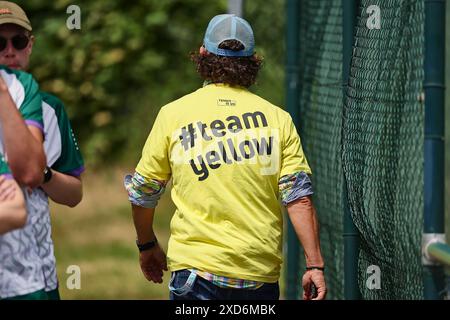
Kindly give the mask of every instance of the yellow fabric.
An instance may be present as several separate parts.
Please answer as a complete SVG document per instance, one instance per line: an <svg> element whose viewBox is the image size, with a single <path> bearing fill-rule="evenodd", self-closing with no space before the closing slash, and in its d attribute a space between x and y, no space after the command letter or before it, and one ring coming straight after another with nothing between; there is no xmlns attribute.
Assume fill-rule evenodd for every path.
<svg viewBox="0 0 450 320"><path fill-rule="evenodd" d="M278 184L280 177L300 171L311 172L303 153L299 136L289 114L243 88L234 88L221 84L210 84L163 107L160 111L144 147L142 157L136 169L139 174L151 179L167 180L173 177L171 197L177 208L171 222L171 235L167 254L170 271L192 268L227 277L266 282L277 282L282 260L282 214L278 199L279 195Z"/></svg>

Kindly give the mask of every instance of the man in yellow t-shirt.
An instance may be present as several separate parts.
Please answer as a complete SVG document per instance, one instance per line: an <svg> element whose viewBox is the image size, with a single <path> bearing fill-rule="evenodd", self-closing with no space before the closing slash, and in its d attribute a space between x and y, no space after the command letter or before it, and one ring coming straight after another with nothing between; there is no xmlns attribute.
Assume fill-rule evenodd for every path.
<svg viewBox="0 0 450 320"><path fill-rule="evenodd" d="M125 177L125 185L131 202L142 271L148 280L161 284L163 271L169 268L173 275L169 285L171 299L279 299L278 282L282 260L282 245L283 223L279 197L286 208L305 251L307 270L303 278L304 299L323 299L327 293L323 274L324 264L320 249L317 218L311 202L312 186L308 176L311 172L301 146L300 138L289 114L246 89L254 83L262 61L254 52L253 32L247 21L234 15L225 14L214 17L209 23L200 52L191 56L205 82L203 87L161 108L144 148L134 174ZM172 198L177 208L170 225L171 231L167 255L160 248L152 228L154 209L170 178L172 178ZM313 284L317 289L317 296L313 297L311 290Z"/></svg>

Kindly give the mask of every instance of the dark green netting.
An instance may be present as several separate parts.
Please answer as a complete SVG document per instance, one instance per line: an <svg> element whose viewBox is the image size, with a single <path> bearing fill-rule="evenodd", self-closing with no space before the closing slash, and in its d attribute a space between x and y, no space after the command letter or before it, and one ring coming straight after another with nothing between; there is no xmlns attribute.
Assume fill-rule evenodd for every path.
<svg viewBox="0 0 450 320"><path fill-rule="evenodd" d="M344 106L342 83L342 0L329 1L303 0L301 4L300 25L300 80L301 84L300 107L300 131L305 152L313 171L312 179L315 190L314 201L319 217L321 228L321 245L327 268L326 277L329 289L329 298L340 299L344 297L343 282L344 275L343 254L343 202L342 198L343 166L348 187L349 203L353 217L361 235L361 250L359 258L359 286L363 299L407 299L422 298L423 294L420 256L423 208L423 133L424 107L421 97L423 77L423 47L424 5L423 0L362 0L357 25L349 82ZM366 26L367 16L366 9L371 5L379 5L381 12L381 30L369 30ZM381 269L381 289L368 290L366 283L370 275L367 271L372 264Z"/></svg>
<svg viewBox="0 0 450 320"><path fill-rule="evenodd" d="M342 193L341 136L343 93L342 88L342 14L341 1L324 1L310 0L301 2L300 27L300 81L301 85L300 106L300 132L305 153L313 172L312 179L315 191L314 204L319 215L322 250L327 267L326 276L329 291L328 298L335 299L343 299L343 241L342 234L343 230L342 215L343 210ZM305 263L302 261L302 270Z"/></svg>
<svg viewBox="0 0 450 320"><path fill-rule="evenodd" d="M361 17L358 21L349 82L344 108L343 131L343 164L348 188L349 202L355 223L361 234L361 250L359 260L359 286L364 299L418 299L423 297L421 257L421 236L423 228L423 138L424 106L421 97L423 79L424 13L424 4L422 0L411 1L389 0L362 0L361 5ZM381 14L381 30L366 28L367 15L366 8L371 5L379 5ZM381 290L369 290L365 284L368 278L367 267L375 265L381 269Z"/></svg>

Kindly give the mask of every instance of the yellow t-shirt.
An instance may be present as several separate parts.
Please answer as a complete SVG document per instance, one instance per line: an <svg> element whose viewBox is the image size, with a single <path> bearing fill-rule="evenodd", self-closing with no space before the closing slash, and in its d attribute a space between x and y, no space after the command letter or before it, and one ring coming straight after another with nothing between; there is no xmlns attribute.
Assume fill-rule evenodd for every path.
<svg viewBox="0 0 450 320"><path fill-rule="evenodd" d="M151 179L168 180L172 177L172 199L177 208L171 222L171 235L167 254L169 269L173 271L188 268L194 268L226 277L266 282L277 282L282 260L282 213L278 199L279 195L278 182L282 176L300 171L311 172L303 153L299 136L289 114L265 100L243 88L232 87L222 84L210 84L161 108L143 150L142 157L136 169L139 174Z"/></svg>

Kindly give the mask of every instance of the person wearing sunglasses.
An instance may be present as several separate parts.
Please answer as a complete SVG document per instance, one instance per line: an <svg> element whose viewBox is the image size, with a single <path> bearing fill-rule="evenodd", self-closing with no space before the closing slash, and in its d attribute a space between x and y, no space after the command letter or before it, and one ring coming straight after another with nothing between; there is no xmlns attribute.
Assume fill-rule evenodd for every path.
<svg viewBox="0 0 450 320"><path fill-rule="evenodd" d="M37 84L30 74L24 72L12 70L4 66L0 65L0 152L7 159L12 175L18 184L27 189L42 184L44 178L42 173L45 167L45 154L43 148L43 124L42 101ZM33 226L30 222L32 218L30 214L34 209L30 201L26 201L28 216L26 225L22 228L10 231L0 236L0 299L26 294L30 292L36 292L45 286L45 282L42 272L42 262L38 255L37 248L37 241L34 235Z"/></svg>
<svg viewBox="0 0 450 320"><path fill-rule="evenodd" d="M1 70L4 82L3 87L7 86L12 97L13 102L20 102L15 105L9 104L0 108L0 121L3 126L3 135L2 139L7 153L11 171L19 184L35 187L42 183L42 172L45 167L45 155L42 148L43 136L43 127L42 110L38 110L35 105L41 98L36 95L37 91L37 85L30 76L17 73L11 77L12 72L2 66L11 67L18 69L22 69L17 61L25 61L27 54L31 53L31 46L34 39L24 27L23 32L19 32L14 35L7 31L2 33L0 41L1 57ZM6 23L15 19L13 14L14 8L2 5L0 7L0 21ZM17 50L17 56L13 57L10 50ZM25 26L25 23L18 17L18 22ZM24 99L20 97L23 93L27 94ZM8 98L5 93L3 98ZM23 126L24 119L26 126ZM16 78L19 82L15 82Z"/></svg>
<svg viewBox="0 0 450 320"><path fill-rule="evenodd" d="M21 51L28 47L28 46L32 39L29 35L25 34L18 34L12 37L13 38L0 37L0 51L4 51L8 46L10 41L13 48L19 51Z"/></svg>
<svg viewBox="0 0 450 320"><path fill-rule="evenodd" d="M44 286L37 291L30 285L27 290L16 290L15 294L11 294L18 286L9 290L7 298L44 299L59 299L58 281L56 271L56 262L51 234L51 225L48 200L48 196L55 202L72 207L76 206L82 200L82 191L81 174L84 170L84 163L68 117L63 104L57 97L45 92L39 92L42 99L42 108L45 138L44 147L47 163L43 176L43 181L38 188L33 189L32 195L29 200L33 209L31 214L32 218L27 224L33 226L36 247L42 266L42 273L44 277ZM12 69L28 71L30 59L35 38L32 32L31 24L24 10L15 4L7 1L0 1L0 63ZM15 276L20 278L21 268L17 268ZM25 263L27 259L22 257L18 264ZM2 288L0 283L0 298L2 295Z"/></svg>

